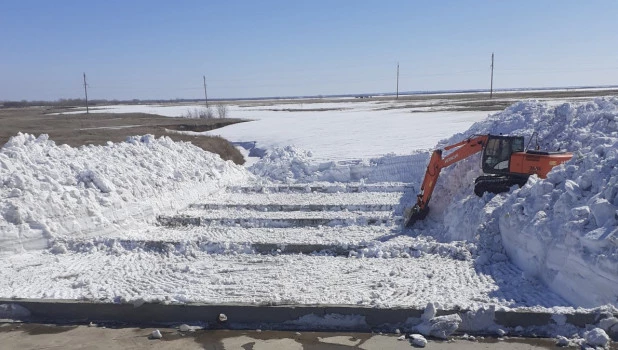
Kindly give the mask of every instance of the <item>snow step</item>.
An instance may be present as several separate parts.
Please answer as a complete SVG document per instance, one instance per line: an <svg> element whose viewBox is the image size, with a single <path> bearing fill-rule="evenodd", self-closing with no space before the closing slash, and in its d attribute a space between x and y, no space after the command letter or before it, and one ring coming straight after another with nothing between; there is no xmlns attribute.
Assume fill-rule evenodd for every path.
<svg viewBox="0 0 618 350"><path fill-rule="evenodd" d="M336 256L349 256L351 251L359 250L365 248L365 245L346 245L348 246L340 245L318 244L287 244L265 243L254 243L249 245L251 250L258 254L309 254L318 253Z"/></svg>
<svg viewBox="0 0 618 350"><path fill-rule="evenodd" d="M368 215L366 216L332 217L291 217L287 218L277 217L264 218L254 217L245 218L241 217L234 218L224 217L208 217L176 216L160 216L157 218L159 225L170 226L201 226L214 225L237 226L249 228L258 227L312 227L323 226L382 225L400 224L401 218L395 218L385 215Z"/></svg>
<svg viewBox="0 0 618 350"><path fill-rule="evenodd" d="M333 193L342 192L349 193L372 192L403 192L410 189L411 185L403 183L389 183L387 184L345 184L337 185L333 184L315 185L306 185L302 184L294 185L270 185L262 186L258 185L254 186L236 186L228 187L228 191L232 192L251 193L271 193L275 192L294 193L308 193L312 192L325 193Z"/></svg>
<svg viewBox="0 0 618 350"><path fill-rule="evenodd" d="M255 254L311 254L318 253L333 256L350 256L350 252L354 252L366 248L366 245L356 244L324 244L314 243L310 244L298 243L292 244L270 243L228 242L186 241L164 241L142 240L110 239L65 241L57 238L56 243L61 243L65 245L68 250L78 252L89 251L95 244L100 250L102 245L111 249L117 249L121 247L126 250L130 251L139 250L145 252L155 252L160 253L178 251L186 251L187 247L193 245L197 250L212 254L240 253Z"/></svg>
<svg viewBox="0 0 618 350"><path fill-rule="evenodd" d="M265 212L286 211L284 212L297 211L333 211L337 212L344 211L371 211L375 212L380 211L385 211L392 212L396 206L395 204L227 204L206 203L202 204L193 204L188 207L193 209L210 210L219 210L234 209L239 210L244 209Z"/></svg>
<svg viewBox="0 0 618 350"><path fill-rule="evenodd" d="M178 226L174 227L154 226L138 231L131 231L113 232L100 237L83 237L65 236L57 237L56 241L71 242L89 240L95 242L110 240L179 242L183 241L196 242L205 242L234 243L242 242L247 243L273 243L282 245L299 244L316 244L341 246L346 245L362 245L372 241L380 241L387 240L401 232L385 226L357 226L335 227L300 227L278 228L248 228L211 225L207 227L201 226Z"/></svg>
<svg viewBox="0 0 618 350"><path fill-rule="evenodd" d="M384 192L362 193L321 193L317 192L303 193L296 193L275 192L271 193L221 193L209 197L200 202L193 205L190 207L198 207L202 204L251 205L331 205L335 206L354 205L395 205L400 203L404 194L401 192Z"/></svg>

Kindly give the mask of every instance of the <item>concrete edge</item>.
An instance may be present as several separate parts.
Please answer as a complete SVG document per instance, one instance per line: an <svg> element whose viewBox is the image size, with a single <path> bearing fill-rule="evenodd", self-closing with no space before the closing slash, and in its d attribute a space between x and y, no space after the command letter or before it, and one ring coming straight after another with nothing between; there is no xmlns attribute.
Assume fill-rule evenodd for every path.
<svg viewBox="0 0 618 350"><path fill-rule="evenodd" d="M142 325L165 324L207 324L208 328L295 330L339 330L360 331L406 329L419 325L424 310L405 308L393 308L387 309L348 305L284 305L278 306L242 304L179 304L145 303L138 306L128 303L102 303L90 301L60 300L0 299L0 304L9 304L18 305L28 310L30 314L17 312L13 315L0 315L19 321L43 323L113 323ZM506 328L525 327L539 327L557 325L552 317L554 313L523 311L498 311L491 308L482 311L485 326L497 325ZM565 314L567 323L582 328L612 315L598 312L587 313L577 312ZM464 310L438 310L437 316L457 314L464 320L458 330L470 333L487 331L487 329L466 325L466 320L474 323L476 315L474 311ZM222 322L218 319L220 314L226 314L227 321Z"/></svg>

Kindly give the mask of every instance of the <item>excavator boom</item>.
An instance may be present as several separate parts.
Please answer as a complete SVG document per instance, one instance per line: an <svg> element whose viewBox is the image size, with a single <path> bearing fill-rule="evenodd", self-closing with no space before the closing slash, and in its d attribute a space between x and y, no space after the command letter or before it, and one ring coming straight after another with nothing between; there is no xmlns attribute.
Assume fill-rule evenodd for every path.
<svg viewBox="0 0 618 350"><path fill-rule="evenodd" d="M453 150L443 159L443 150L438 149L433 152L431 157L419 192L417 196L417 203L406 213L404 225L408 227L418 220L424 219L428 213L428 205L430 200L438 178L442 169L482 151L487 143L488 135L477 135L455 144L447 146L443 149L447 151Z"/></svg>

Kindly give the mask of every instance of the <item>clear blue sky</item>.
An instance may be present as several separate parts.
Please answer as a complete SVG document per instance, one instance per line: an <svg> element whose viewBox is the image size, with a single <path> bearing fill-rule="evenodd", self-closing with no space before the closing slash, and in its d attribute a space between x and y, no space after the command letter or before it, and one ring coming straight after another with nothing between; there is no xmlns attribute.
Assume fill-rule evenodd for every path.
<svg viewBox="0 0 618 350"><path fill-rule="evenodd" d="M157 1L62 1L5 0L0 8L0 32L2 36L0 63L0 100L79 98L83 96L82 73L87 73L90 99L150 99L199 98L203 96L202 75L207 77L209 97L219 98L388 92L395 91L396 65L400 62L400 91L489 88L491 52L496 54L494 84L495 88L618 85L618 1L610 0L425 1L401 0L365 1L361 0L261 1Z"/></svg>

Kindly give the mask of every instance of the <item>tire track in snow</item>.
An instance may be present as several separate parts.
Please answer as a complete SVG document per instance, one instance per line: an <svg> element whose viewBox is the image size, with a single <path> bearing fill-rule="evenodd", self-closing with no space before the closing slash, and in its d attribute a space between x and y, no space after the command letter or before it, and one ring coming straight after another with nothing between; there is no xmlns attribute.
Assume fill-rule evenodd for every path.
<svg viewBox="0 0 618 350"><path fill-rule="evenodd" d="M436 302L443 308L474 308L485 305L549 307L568 304L542 286L521 278L521 272L508 263L503 266L477 266L470 252L474 250L465 243L439 243L428 238L405 236L398 224L401 214L396 210L404 189L401 185L379 184L370 186L309 184L305 186L276 186L234 188L201 201L170 219L180 221L193 218L217 218L216 222L198 226L153 226L137 232L113 236L78 239L71 237L58 238L52 251L64 254L42 253L43 266L29 266L16 258L13 269L21 269L20 273L4 274L5 282L0 283L0 296L104 300L109 302L142 301L223 303L229 302L265 304L327 304L372 305L378 307L423 307L429 302ZM287 227L243 227L241 219L253 224L261 219L264 225L277 226L277 220L288 220ZM332 226L308 226L308 220L330 219ZM372 226L367 220L372 214L385 220ZM27 279L30 269L46 271ZM373 205L383 206L375 212L364 210ZM304 210L313 207L316 211ZM52 275L58 278L43 278Z"/></svg>
<svg viewBox="0 0 618 350"><path fill-rule="evenodd" d="M17 293L24 298L79 298L85 295L94 300L115 301L134 300L184 302L189 301L210 303L249 302L260 304L328 304L373 305L379 307L392 307L401 306L422 308L429 302L438 302L442 308L468 308L492 304L508 306L532 305L549 307L569 304L546 299L545 288L539 285L524 285L520 287L526 292L520 295L496 294L498 287L492 278L483 278L483 274L474 274L474 261L463 261L427 254L418 258L380 259L361 259L325 256L292 255L258 256L250 254L228 255L212 255L195 252L193 257L152 253L111 254L104 252L87 253L47 254L43 266L26 268L22 273L5 276L7 280L0 285L0 296L7 297ZM57 275L58 271L75 278L48 278ZM29 268L42 272L29 274ZM52 295L46 294L50 290L57 291ZM9 286L20 286L18 290Z"/></svg>

